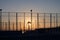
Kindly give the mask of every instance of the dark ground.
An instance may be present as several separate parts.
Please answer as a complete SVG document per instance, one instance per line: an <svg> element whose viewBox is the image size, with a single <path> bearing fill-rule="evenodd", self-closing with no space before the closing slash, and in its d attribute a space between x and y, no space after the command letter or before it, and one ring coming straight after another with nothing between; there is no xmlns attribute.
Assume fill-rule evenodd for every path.
<svg viewBox="0 0 60 40"><path fill-rule="evenodd" d="M48 29L37 29L34 31L27 31L23 34L22 35L22 31L0 31L0 40L60 40L60 28L49 28L51 29L46 28Z"/></svg>

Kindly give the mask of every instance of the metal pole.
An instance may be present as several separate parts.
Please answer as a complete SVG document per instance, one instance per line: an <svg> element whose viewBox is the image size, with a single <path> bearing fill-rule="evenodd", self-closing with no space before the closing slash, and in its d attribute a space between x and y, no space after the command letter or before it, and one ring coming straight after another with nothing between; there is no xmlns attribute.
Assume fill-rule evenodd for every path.
<svg viewBox="0 0 60 40"><path fill-rule="evenodd" d="M4 31L4 22L2 22L3 29Z"/></svg>
<svg viewBox="0 0 60 40"><path fill-rule="evenodd" d="M14 22L12 23L13 25L13 32L14 30Z"/></svg>
<svg viewBox="0 0 60 40"><path fill-rule="evenodd" d="M7 22L5 22L5 29L7 32Z"/></svg>
<svg viewBox="0 0 60 40"><path fill-rule="evenodd" d="M31 12L31 31L32 29L32 10L30 10Z"/></svg>
<svg viewBox="0 0 60 40"><path fill-rule="evenodd" d="M58 17L56 12L56 26L58 26Z"/></svg>
<svg viewBox="0 0 60 40"><path fill-rule="evenodd" d="M20 26L20 32L21 30L21 22L19 22Z"/></svg>
<svg viewBox="0 0 60 40"><path fill-rule="evenodd" d="M8 13L8 26L9 28L8 29L10 30L10 13Z"/></svg>
<svg viewBox="0 0 60 40"><path fill-rule="evenodd" d="M18 13L16 13L16 32L18 29Z"/></svg>
<svg viewBox="0 0 60 40"><path fill-rule="evenodd" d="M52 26L52 14L50 12L50 29Z"/></svg>
<svg viewBox="0 0 60 40"><path fill-rule="evenodd" d="M25 12L24 14L24 32L25 30Z"/></svg>
<svg viewBox="0 0 60 40"><path fill-rule="evenodd" d="M2 9L0 9L0 30L2 30Z"/></svg>
<svg viewBox="0 0 60 40"><path fill-rule="evenodd" d="M45 12L44 14L44 29L45 27Z"/></svg>
<svg viewBox="0 0 60 40"><path fill-rule="evenodd" d="M37 26L39 29L39 13L37 13Z"/></svg>
<svg viewBox="0 0 60 40"><path fill-rule="evenodd" d="M55 15L54 17L54 28L55 26Z"/></svg>

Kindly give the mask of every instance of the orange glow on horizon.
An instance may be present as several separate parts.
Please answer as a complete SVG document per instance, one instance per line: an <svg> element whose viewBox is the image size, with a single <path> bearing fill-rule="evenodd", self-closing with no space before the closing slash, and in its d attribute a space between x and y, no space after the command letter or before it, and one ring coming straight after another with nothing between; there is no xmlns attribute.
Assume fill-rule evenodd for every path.
<svg viewBox="0 0 60 40"><path fill-rule="evenodd" d="M18 26L16 27L16 14L15 13L10 14L12 16L10 17L10 29L9 28L8 16L7 17L2 17L3 19L2 19L2 26L3 26L2 30L11 30L11 31L16 31L16 28L18 31L23 30L24 31L24 30L30 30L28 29L29 28L31 29L32 28L32 30L35 30L36 29L44 28L44 14L39 14L39 27L37 27L37 13L35 13L32 15L32 27L31 27L31 24L28 24L28 22L31 22L31 13L28 12L28 13L25 13L25 19L24 19L24 13L21 13L22 14L18 13L18 19L17 19ZM50 28L50 14L48 15L48 14L46 14L47 17L45 17L45 28ZM51 24L53 29L56 26L56 20L54 20L54 17L55 15L52 15L53 17L52 17L52 23ZM4 16L6 16L6 14L3 14ZM60 23L58 24L59 27ZM24 24L24 21L25 21L25 24ZM30 27L27 26L30 25ZM56 19L56 18L55 18ZM54 21L55 21L55 22ZM58 21L59 22L59 21Z"/></svg>
<svg viewBox="0 0 60 40"><path fill-rule="evenodd" d="M28 29L28 25L30 25L30 27L29 27L31 29L31 24L28 24L28 22L31 22L31 19L28 17L25 19L25 27L24 27L24 22L21 22L21 26L20 23L18 22L18 32L19 30L30 30ZM39 28L37 27L37 20L35 19L32 20L32 30L39 29L39 28L44 28L44 23L43 23L43 20L40 20L40 22L42 22L42 23L39 23ZM10 24L10 30L12 31L12 30L16 30L16 23L14 23L14 25L13 25L13 23ZM3 28L2 28L3 30L9 30L8 28L8 23L7 26L6 26L6 24L5 25L3 25ZM47 23L45 24L45 28L50 28L50 23ZM52 29L55 25L54 23L52 23ZM7 27L6 29L5 27ZM15 26L13 27L13 26Z"/></svg>

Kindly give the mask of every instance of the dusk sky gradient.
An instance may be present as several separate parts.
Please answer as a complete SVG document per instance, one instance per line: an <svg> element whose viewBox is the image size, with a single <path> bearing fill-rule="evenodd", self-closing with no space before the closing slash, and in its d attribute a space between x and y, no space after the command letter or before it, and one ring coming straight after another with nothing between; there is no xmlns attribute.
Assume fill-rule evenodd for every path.
<svg viewBox="0 0 60 40"><path fill-rule="evenodd" d="M35 12L48 13L60 13L60 0L0 0L0 8L3 9L4 12L29 12L31 8L32 9L34 13Z"/></svg>
<svg viewBox="0 0 60 40"><path fill-rule="evenodd" d="M20 30L19 27L22 27L23 30L24 30L24 22L25 22L25 28L28 29L28 24L27 24L28 22L32 22L30 23L30 28L31 28L31 23L32 23L32 25L33 26L32 29L36 29L37 28L37 21L38 21L37 17L38 18L37 16L37 14L33 13L33 15L31 16L31 13L30 10L32 9L33 10L33 12L38 12L39 13L40 12L40 13L60 13L60 0L0 0L0 9L2 9L3 12L2 12L2 24L3 24L3 29L5 29L5 26L7 25L7 26L9 26L7 23L6 25L4 24L4 22L10 23L10 27L11 27L11 29L13 29L13 25L14 25L14 29L17 29L15 27L17 27L16 24L18 22L17 26L18 25L18 28ZM60 26L60 14L57 15L57 16L59 16L57 19L56 14L52 14L52 19L49 18L51 17L50 14L46 14L45 17L44 14L39 14L39 26L40 28L44 28L46 26L46 28L50 28L50 23L52 24L52 27L56 27L57 26L56 24L58 23L58 26ZM12 12L10 13L10 16L8 15L8 12ZM25 17L24 17L24 12L27 12L25 13ZM58 20L57 23L56 23L56 19ZM44 21L45 21L45 26L44 26ZM18 12L18 15L15 12ZM19 12L23 12L20 14ZM32 21L31 21L31 17L32 17ZM51 23L50 20L52 20ZM12 23L15 23L12 25ZM46 19L44 20L44 18ZM40 17L40 16L42 16ZM26 18L24 19L24 18ZM17 19L17 21L16 20ZM24 20L26 20L24 21ZM4 13L5 12L5 13ZM16 15L17 15L17 16ZM49 17L48 17L49 16ZM5 26L4 25L5 25Z"/></svg>

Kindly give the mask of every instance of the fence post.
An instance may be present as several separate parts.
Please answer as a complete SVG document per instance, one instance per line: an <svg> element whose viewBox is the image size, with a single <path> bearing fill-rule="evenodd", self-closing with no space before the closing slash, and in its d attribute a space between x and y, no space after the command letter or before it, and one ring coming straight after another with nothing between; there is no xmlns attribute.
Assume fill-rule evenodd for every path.
<svg viewBox="0 0 60 40"><path fill-rule="evenodd" d="M25 30L25 12L24 14L24 32Z"/></svg>
<svg viewBox="0 0 60 40"><path fill-rule="evenodd" d="M44 14L44 29L45 27L45 12Z"/></svg>
<svg viewBox="0 0 60 40"><path fill-rule="evenodd" d="M8 25L10 31L10 13L8 13Z"/></svg>
<svg viewBox="0 0 60 40"><path fill-rule="evenodd" d="M39 13L37 13L37 26L39 29Z"/></svg>
<svg viewBox="0 0 60 40"><path fill-rule="evenodd" d="M20 26L20 32L21 30L21 22L19 22Z"/></svg>
<svg viewBox="0 0 60 40"><path fill-rule="evenodd" d="M14 30L14 22L12 23L13 25L13 32Z"/></svg>
<svg viewBox="0 0 60 40"><path fill-rule="evenodd" d="M58 17L56 12L56 26L58 26Z"/></svg>
<svg viewBox="0 0 60 40"><path fill-rule="evenodd" d="M5 29L7 32L7 22L5 22Z"/></svg>
<svg viewBox="0 0 60 40"><path fill-rule="evenodd" d="M18 13L16 13L16 32L18 29Z"/></svg>
<svg viewBox="0 0 60 40"><path fill-rule="evenodd" d="M54 17L54 28L55 26L55 15Z"/></svg>
<svg viewBox="0 0 60 40"><path fill-rule="evenodd" d="M52 13L50 13L50 29L52 26Z"/></svg>

